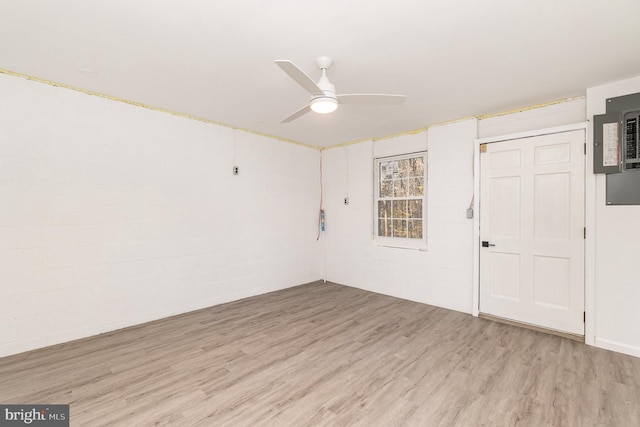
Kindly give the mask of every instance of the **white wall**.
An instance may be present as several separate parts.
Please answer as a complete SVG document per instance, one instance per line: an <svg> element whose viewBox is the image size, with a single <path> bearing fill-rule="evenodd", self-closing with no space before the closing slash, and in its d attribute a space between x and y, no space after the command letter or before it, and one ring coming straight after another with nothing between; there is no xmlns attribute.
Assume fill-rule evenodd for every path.
<svg viewBox="0 0 640 427"><path fill-rule="evenodd" d="M481 138L498 136L553 127L582 122L586 121L586 98L583 97L538 108L534 108L515 113L500 115L479 120L478 125L478 137Z"/></svg>
<svg viewBox="0 0 640 427"><path fill-rule="evenodd" d="M324 201L327 218L326 245L326 278L331 281L372 291L470 313L471 309L473 221L466 218L466 210L473 195L473 142L477 135L477 122L473 119L444 126L434 127L423 133L398 137L377 142L369 142L323 151ZM427 252L372 245L372 170L374 157L424 150L428 146L427 218ZM351 203L345 207L343 200L348 195Z"/></svg>
<svg viewBox="0 0 640 427"><path fill-rule="evenodd" d="M320 242L315 242L318 196L318 152L311 149L0 74L0 328L0 357L318 279L320 275ZM472 153L474 139L575 123L605 111L604 99L640 91L640 77L588 89L586 98L512 114L433 127L426 132L323 151L326 220L326 279L339 283L470 313L472 308L473 228L465 213L473 191ZM595 230L587 256L587 281L593 281L589 322L598 346L640 356L640 288L634 265L640 252L629 242L640 241L640 206L604 206L604 175L592 175L587 164L587 225ZM381 247L372 245L372 157L424 149L428 144L428 252ZM230 173L234 162L241 168L238 177ZM590 128L588 162L592 157Z"/></svg>
<svg viewBox="0 0 640 427"><path fill-rule="evenodd" d="M595 304L595 345L640 357L640 277L638 273L640 250L636 242L640 241L640 206L607 206L605 200L606 193L605 182L605 175L600 174L593 176L592 162L587 164L588 175L594 182L592 190L594 192L593 209L591 222L596 226L592 252L588 253L587 262L592 263L595 276L594 296ZM587 89L587 115L591 121L594 114L603 114L606 110L605 102L607 98L640 92L640 76L635 78ZM593 159L592 154L593 131L590 125L588 136L589 160Z"/></svg>
<svg viewBox="0 0 640 427"><path fill-rule="evenodd" d="M320 246L315 240L319 186L319 152L308 148L0 74L0 330L0 356L33 349L319 279ZM235 158L241 173L236 177L230 172Z"/></svg>

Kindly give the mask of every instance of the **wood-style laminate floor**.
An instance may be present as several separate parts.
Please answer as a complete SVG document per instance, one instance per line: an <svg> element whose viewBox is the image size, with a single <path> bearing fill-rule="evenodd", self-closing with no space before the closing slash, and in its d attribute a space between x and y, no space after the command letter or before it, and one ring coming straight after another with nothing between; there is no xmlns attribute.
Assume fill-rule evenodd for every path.
<svg viewBox="0 0 640 427"><path fill-rule="evenodd" d="M473 317L469 315L329 283L318 282L202 310L58 346L0 359L0 403L70 403L72 426L122 425L235 426L640 426L640 360L566 339Z"/></svg>

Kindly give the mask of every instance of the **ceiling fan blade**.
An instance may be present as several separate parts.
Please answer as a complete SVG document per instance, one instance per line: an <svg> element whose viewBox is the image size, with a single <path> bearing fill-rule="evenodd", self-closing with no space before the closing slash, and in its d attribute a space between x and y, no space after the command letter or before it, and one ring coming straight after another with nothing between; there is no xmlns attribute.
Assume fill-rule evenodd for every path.
<svg viewBox="0 0 640 427"><path fill-rule="evenodd" d="M311 111L310 105L308 105L290 115L281 121L281 123L288 123Z"/></svg>
<svg viewBox="0 0 640 427"><path fill-rule="evenodd" d="M323 91L319 88L317 84L299 68L289 60L277 60L273 62L275 62L280 68L305 89L313 95L324 95Z"/></svg>
<svg viewBox="0 0 640 427"><path fill-rule="evenodd" d="M342 95L338 95L337 97L340 104L376 105L400 105L406 100L406 96L402 95L380 94L346 94Z"/></svg>

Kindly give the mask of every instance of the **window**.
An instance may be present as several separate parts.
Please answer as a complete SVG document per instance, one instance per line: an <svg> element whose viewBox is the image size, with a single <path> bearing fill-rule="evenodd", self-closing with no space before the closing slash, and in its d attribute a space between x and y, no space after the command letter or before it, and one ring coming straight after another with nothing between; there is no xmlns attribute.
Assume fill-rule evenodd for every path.
<svg viewBox="0 0 640 427"><path fill-rule="evenodd" d="M426 242L426 166L426 153L422 152L405 155L375 159L375 202L374 209L375 239L377 243L384 245L417 248L424 247Z"/></svg>

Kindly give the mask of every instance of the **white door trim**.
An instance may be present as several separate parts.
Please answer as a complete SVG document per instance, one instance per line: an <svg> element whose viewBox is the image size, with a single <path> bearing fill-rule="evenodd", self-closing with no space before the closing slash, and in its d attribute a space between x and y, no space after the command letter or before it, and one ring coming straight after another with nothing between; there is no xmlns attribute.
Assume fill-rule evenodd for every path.
<svg viewBox="0 0 640 427"><path fill-rule="evenodd" d="M580 122L567 125L492 137L476 139L474 143L474 198L476 207L480 202L480 145L536 136L540 136L579 130L588 130L588 122ZM587 238L585 244L585 309L586 313L585 334L585 342L592 345L596 341L594 332L595 320L593 315L595 306L594 294L595 286L592 255L595 251L593 236L593 231L587 233ZM473 221L474 244L473 249L473 295L472 315L476 317L479 315L480 270L480 225L479 210L475 208L475 213ZM587 207L592 207L595 182L589 178L592 174L588 173L590 164L587 157L585 171L586 176L585 183L585 223L588 230L593 230L594 218Z"/></svg>
<svg viewBox="0 0 640 427"><path fill-rule="evenodd" d="M586 129L588 122L580 122L577 123L555 127L523 132L497 136L481 138L474 140L477 146L483 144L524 138L538 136L567 132L575 130L581 130Z"/></svg>

